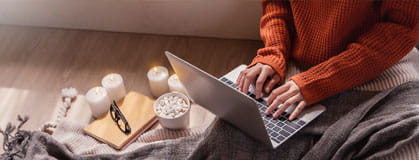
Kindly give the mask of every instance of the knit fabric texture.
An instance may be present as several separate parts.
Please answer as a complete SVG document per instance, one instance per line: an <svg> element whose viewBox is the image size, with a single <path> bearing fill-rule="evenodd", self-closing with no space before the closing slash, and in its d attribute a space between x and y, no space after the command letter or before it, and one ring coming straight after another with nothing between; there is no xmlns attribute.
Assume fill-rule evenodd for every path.
<svg viewBox="0 0 419 160"><path fill-rule="evenodd" d="M353 88L350 90L361 91L370 91L374 92L381 91L398 86L404 83L412 81L419 81L419 52L415 47L410 52L395 65L381 73L380 75L369 81ZM293 60L287 61L287 65L285 79L288 80L293 76L298 74L304 72L304 68L299 67Z"/></svg>
<svg viewBox="0 0 419 160"><path fill-rule="evenodd" d="M353 90L362 91L380 91L388 89L402 84L411 81L419 81L419 51L415 48L410 52L395 65L381 73L380 75L369 81L353 88Z"/></svg>
<svg viewBox="0 0 419 160"><path fill-rule="evenodd" d="M280 76L284 80L288 60L293 59L299 65L307 66L309 69L290 78L298 85L307 103L312 104L345 90L355 87L372 79L401 60L415 45L419 38L419 0L398 0L376 1L354 0L349 1L339 0L335 1L323 0L288 1L278 0L264 0L262 4L263 8L263 16L260 22L260 31L261 37L265 44L264 48L260 49L249 67L259 63L270 65Z"/></svg>

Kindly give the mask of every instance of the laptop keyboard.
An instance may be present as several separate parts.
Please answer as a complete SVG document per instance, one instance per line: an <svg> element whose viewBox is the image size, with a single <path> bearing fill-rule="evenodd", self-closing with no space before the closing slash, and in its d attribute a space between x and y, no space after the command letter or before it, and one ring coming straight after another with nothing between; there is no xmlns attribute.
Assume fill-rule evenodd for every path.
<svg viewBox="0 0 419 160"><path fill-rule="evenodd" d="M297 118L291 121L287 120L290 115L290 114L286 112L283 112L278 118L274 119L273 120L272 115L267 115L264 113L267 108L266 104L268 103L265 100L261 99L256 99L255 94L249 92L248 95L250 97L257 102L257 105L260 113L264 122L265 127L269 135L270 139L280 144L284 142L295 133L302 128L308 123L304 121ZM223 77L219 80L225 84L237 90L238 88L235 84L235 83L231 81L224 77ZM275 110L271 113L273 113L277 110Z"/></svg>

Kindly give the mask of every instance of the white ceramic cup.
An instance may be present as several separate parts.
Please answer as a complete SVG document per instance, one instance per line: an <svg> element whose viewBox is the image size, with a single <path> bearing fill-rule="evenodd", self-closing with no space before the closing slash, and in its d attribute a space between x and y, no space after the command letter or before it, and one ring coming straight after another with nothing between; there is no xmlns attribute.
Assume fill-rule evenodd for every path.
<svg viewBox="0 0 419 160"><path fill-rule="evenodd" d="M179 92L171 92L161 95L154 103L154 112L158 117L160 123L164 128L171 129L183 129L188 128L190 119L190 107L191 109L190 101L187 96ZM164 97L170 97L172 96L176 96L182 99L186 102L188 108L187 109L185 112L181 113L174 118L162 115L159 113L158 113L156 109L157 109L160 100L164 99Z"/></svg>

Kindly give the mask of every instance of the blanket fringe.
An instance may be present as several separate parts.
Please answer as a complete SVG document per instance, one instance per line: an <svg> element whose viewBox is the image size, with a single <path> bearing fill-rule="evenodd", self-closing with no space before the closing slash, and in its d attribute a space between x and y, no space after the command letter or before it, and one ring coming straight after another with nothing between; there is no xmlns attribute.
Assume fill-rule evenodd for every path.
<svg viewBox="0 0 419 160"><path fill-rule="evenodd" d="M0 129L0 132L3 136L3 149L5 153L4 153L0 155L0 159L6 159L11 160L15 157L17 156L18 157L23 158L22 148L27 144L28 140L30 137L30 133L27 131L20 130L23 125L27 122L29 118L28 116L24 116L18 115L18 118L19 124L17 127L13 125L9 122L6 127L5 130Z"/></svg>
<svg viewBox="0 0 419 160"><path fill-rule="evenodd" d="M78 92L75 88L69 87L71 88L63 88L61 91L63 105L59 106L57 114L57 116L54 121L47 122L42 125L39 129L40 131L45 132L49 134L52 134L52 129L55 129L62 118L66 117L68 111L71 107L72 102L74 102L77 96Z"/></svg>

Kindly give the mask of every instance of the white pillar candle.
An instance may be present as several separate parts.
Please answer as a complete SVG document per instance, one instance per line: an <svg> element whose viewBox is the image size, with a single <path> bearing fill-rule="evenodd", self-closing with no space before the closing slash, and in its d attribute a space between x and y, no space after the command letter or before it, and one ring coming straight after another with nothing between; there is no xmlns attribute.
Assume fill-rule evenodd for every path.
<svg viewBox="0 0 419 160"><path fill-rule="evenodd" d="M184 94L187 95L187 94L186 90L176 74L172 74L168 80L168 84L170 91L176 91Z"/></svg>
<svg viewBox="0 0 419 160"><path fill-rule="evenodd" d="M112 73L113 74L109 74L104 77L101 82L102 86L106 89L111 100L119 101L120 100L126 95L126 89L123 80L122 76L120 74Z"/></svg>
<svg viewBox="0 0 419 160"><path fill-rule="evenodd" d="M168 76L169 76L167 68L166 68L162 66L152 67L148 72L147 75L149 82L150 89L153 96L158 97L163 94L169 91L168 82L167 84Z"/></svg>
<svg viewBox="0 0 419 160"><path fill-rule="evenodd" d="M88 91L86 95L86 99L90 107L92 113L94 117L98 118L102 115L106 113L109 109L109 107L111 103L111 101L109 97L105 88L101 87L94 87Z"/></svg>

